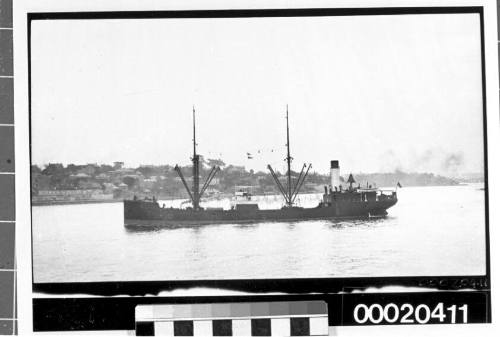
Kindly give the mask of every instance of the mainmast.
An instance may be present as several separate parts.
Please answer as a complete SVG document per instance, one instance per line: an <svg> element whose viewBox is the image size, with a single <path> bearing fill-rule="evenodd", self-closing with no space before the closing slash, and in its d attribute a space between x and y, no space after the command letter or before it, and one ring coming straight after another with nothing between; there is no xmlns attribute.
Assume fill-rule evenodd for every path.
<svg viewBox="0 0 500 337"><path fill-rule="evenodd" d="M287 207L292 207L294 203L295 199L299 192L312 165L310 163L308 167L305 163L294 186L292 188L291 169L291 162L293 159L290 154L290 145L289 128L288 105L286 111L287 133L287 155L286 159L287 163L287 189L283 186L278 177L270 165L267 166L274 180L277 185L279 190L283 196ZM307 169L304 174L304 172L307 167Z"/></svg>
<svg viewBox="0 0 500 337"><path fill-rule="evenodd" d="M200 156L197 154L196 149L197 144L196 141L196 122L195 109L193 105L192 117L193 115L193 154L192 161L193 165L192 169L193 177L193 184L192 189L189 188L179 166L176 164L175 169L179 175L183 184L186 189L189 196L192 202L193 208L195 210L200 210L200 201L202 196L216 174L221 168L217 166L213 166L200 192L200 175L199 166Z"/></svg>
<svg viewBox="0 0 500 337"><path fill-rule="evenodd" d="M196 128L195 109L193 105L193 156L192 160L193 164L193 206L194 209L199 209L200 194L199 193L199 156L196 152Z"/></svg>
<svg viewBox="0 0 500 337"><path fill-rule="evenodd" d="M195 109L193 105L192 115L193 123L193 159L196 155L196 124L195 113Z"/></svg>

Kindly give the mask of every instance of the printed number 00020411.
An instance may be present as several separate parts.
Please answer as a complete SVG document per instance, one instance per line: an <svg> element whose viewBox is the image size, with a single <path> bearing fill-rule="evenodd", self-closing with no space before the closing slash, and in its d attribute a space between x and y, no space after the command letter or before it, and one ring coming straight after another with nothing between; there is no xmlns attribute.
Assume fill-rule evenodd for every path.
<svg viewBox="0 0 500 337"><path fill-rule="evenodd" d="M435 323L447 323L456 324L460 319L460 323L467 323L468 307L467 303L461 306L453 305L445 308L443 303L438 303L432 310L427 304L420 304L415 307L411 304L406 303L399 306L393 303L386 304L385 306L376 303L369 306L362 304L358 304L354 309L354 319L356 323L361 324L369 323L374 324L392 324L396 323L401 324L415 324L413 323L425 324L430 322Z"/></svg>

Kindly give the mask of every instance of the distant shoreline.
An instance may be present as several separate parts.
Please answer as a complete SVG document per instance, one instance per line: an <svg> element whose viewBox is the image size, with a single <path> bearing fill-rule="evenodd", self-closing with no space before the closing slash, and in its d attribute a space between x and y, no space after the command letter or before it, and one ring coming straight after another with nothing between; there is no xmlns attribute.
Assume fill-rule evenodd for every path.
<svg viewBox="0 0 500 337"><path fill-rule="evenodd" d="M31 202L31 206L46 206L69 205L89 204L112 203L122 203L124 199L114 199L110 200L84 200L62 201L55 201ZM420 187L441 187L464 186L478 185L482 185L485 183L461 183L456 185L433 185L411 186L403 186L403 188ZM177 200L188 200L188 198L176 197L163 197L161 198L157 198L158 201ZM233 195L228 194L215 199L209 199L205 201L219 200L229 198ZM279 194L255 194L254 197L264 196L275 195L279 196ZM322 192L305 192L299 194L316 194ZM386 189L389 187L381 187L381 189Z"/></svg>
<svg viewBox="0 0 500 337"><path fill-rule="evenodd" d="M108 203L119 203L123 202L123 200L115 199L111 200L85 200L63 201L53 201L33 202L32 200L31 205L34 206L46 206L65 205L70 205L87 204Z"/></svg>

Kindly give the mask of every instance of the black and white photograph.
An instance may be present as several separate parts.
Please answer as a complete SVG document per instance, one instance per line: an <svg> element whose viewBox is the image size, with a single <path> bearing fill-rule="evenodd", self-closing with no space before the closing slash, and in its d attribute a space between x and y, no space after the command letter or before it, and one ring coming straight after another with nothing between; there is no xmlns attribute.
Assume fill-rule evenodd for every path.
<svg viewBox="0 0 500 337"><path fill-rule="evenodd" d="M33 281L39 283L182 280L206 280L486 275L485 119L483 105L480 14L474 13L439 14L286 16L195 18L157 18L32 20L30 29L31 171Z"/></svg>
<svg viewBox="0 0 500 337"><path fill-rule="evenodd" d="M496 220L498 151L498 65L491 6L472 0L459 4L446 0L432 6L421 1L329 3L230 4L138 4L131 0L117 3L23 4L14 11L14 26L21 27L14 36L14 53L18 58L16 72L16 171L16 216L25 226L18 231L19 281L20 296L19 315L27 318L18 331L65 333L72 331L107 332L130 335L211 336L351 335L359 325L383 335L383 327L411 325L453 326L492 323L491 283L490 232Z"/></svg>

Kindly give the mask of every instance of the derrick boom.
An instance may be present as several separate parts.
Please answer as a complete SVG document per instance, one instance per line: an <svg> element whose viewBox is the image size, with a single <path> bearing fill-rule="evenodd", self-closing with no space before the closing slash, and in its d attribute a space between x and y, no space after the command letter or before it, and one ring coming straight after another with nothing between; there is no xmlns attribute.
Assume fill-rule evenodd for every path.
<svg viewBox="0 0 500 337"><path fill-rule="evenodd" d="M182 173L180 168L177 164L174 169L178 174L181 179L182 182L194 206L194 199L192 194Z"/></svg>

